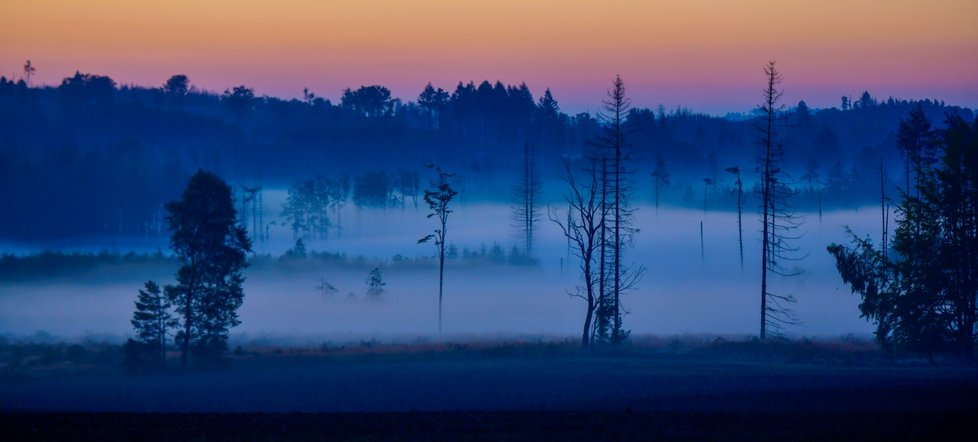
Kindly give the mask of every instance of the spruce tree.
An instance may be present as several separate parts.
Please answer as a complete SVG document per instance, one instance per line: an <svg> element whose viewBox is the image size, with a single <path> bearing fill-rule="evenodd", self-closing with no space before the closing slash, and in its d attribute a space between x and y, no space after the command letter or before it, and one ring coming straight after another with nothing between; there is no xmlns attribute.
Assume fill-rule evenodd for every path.
<svg viewBox="0 0 978 442"><path fill-rule="evenodd" d="M131 322L141 348L145 350L154 365L163 365L165 359L166 345L168 330L177 324L171 314L171 304L156 281L147 281L143 289L139 290L138 298L135 302L135 309Z"/></svg>

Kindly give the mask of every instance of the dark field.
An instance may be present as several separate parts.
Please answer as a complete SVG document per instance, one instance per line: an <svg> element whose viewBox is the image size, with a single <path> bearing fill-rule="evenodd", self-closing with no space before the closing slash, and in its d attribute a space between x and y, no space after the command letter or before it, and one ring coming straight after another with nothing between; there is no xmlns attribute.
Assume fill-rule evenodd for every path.
<svg viewBox="0 0 978 442"><path fill-rule="evenodd" d="M577 439L581 440L670 438L675 439L921 439L952 435L978 418L978 367L961 361L889 358L865 343L758 342L708 342L648 341L616 351L584 352L570 343L367 344L342 348L256 348L239 350L229 370L129 375L112 366L84 365L73 371L10 371L0 382L3 440L34 439L106 440L111 438L186 440L313 439Z"/></svg>

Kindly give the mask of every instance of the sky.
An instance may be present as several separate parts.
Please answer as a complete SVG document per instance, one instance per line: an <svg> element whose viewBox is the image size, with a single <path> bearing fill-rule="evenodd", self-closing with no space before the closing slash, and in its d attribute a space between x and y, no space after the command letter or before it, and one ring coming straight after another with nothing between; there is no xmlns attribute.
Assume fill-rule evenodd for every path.
<svg viewBox="0 0 978 442"><path fill-rule="evenodd" d="M37 69L33 84L56 84L77 70L111 76L120 84L161 85L171 74L187 74L196 87L217 92L241 84L255 88L256 94L289 98L301 96L303 88L335 101L346 88L369 84L387 85L395 96L412 102L427 82L451 91L459 81L526 82L537 97L549 86L565 112L595 111L615 75L620 73L636 107L686 107L694 111L715 114L748 111L759 102L763 81L762 66L775 59L784 76L785 101L791 105L802 99L815 108L837 106L842 95L857 96L866 89L876 97L931 98L978 108L978 0L828 0L810 1L508 0L486 1L417 0L138 1L126 0L0 0L0 75L19 78L27 58Z"/></svg>

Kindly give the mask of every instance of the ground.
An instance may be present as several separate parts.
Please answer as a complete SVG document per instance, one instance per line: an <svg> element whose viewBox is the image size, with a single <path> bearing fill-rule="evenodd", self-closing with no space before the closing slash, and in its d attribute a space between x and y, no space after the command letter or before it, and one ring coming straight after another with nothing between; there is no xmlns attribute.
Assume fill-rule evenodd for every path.
<svg viewBox="0 0 978 442"><path fill-rule="evenodd" d="M237 350L231 369L132 375L110 368L11 376L0 379L0 402L5 440L146 438L151 439L391 439L534 439L702 438L787 439L836 439L845 438L932 439L937 433L953 438L958 430L974 432L972 423L978 415L978 366L953 359L891 358L860 343L773 343L713 341L703 344L663 340L636 344L619 350L584 351L567 342L393 344L365 343L341 347L259 348Z"/></svg>

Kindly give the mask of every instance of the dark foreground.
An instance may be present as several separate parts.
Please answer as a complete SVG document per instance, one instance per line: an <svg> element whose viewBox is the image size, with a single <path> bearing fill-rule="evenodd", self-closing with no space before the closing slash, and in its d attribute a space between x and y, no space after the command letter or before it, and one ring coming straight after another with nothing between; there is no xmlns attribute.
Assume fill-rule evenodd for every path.
<svg viewBox="0 0 978 442"><path fill-rule="evenodd" d="M872 440L969 441L974 437L974 412L943 412L766 413L708 412L537 412L473 412L293 414L34 414L25 413L0 414L0 427L7 441L32 440L58 441L153 440L195 441L200 440L411 440L427 441L446 440L572 440L591 441L614 440Z"/></svg>
<svg viewBox="0 0 978 442"><path fill-rule="evenodd" d="M809 440L974 440L978 406L978 369L973 364L947 361L890 360L869 352L792 345L779 347L740 344L694 348L639 348L632 351L594 354L565 346L401 348L368 351L256 352L240 356L229 371L128 375L117 369L98 370L0 378L0 440L264 440L404 439L411 440L507 439L528 440L684 439Z"/></svg>

